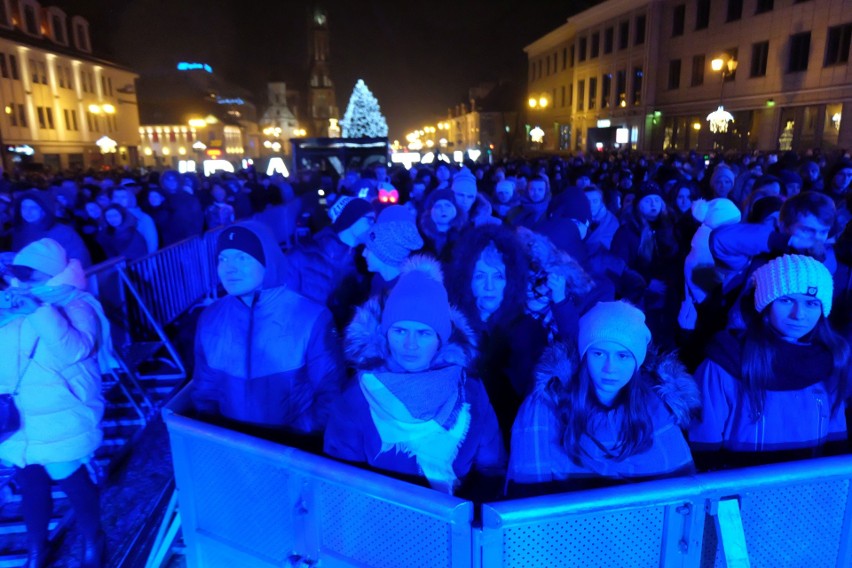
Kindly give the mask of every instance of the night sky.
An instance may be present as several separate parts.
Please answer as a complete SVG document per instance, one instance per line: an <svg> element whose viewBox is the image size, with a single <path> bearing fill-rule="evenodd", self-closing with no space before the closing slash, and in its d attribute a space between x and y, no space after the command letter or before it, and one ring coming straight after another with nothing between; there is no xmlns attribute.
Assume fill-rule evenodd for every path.
<svg viewBox="0 0 852 568"><path fill-rule="evenodd" d="M355 81L362 77L377 98L388 121L390 137L402 139L405 132L445 116L447 108L467 99L467 89L482 81L509 80L526 82L526 60L523 47L562 24L568 16L598 2L591 0L569 1L476 0L460 2L392 2L385 0L324 0L331 32L331 69L342 117ZM90 20L94 46L100 53L141 73L172 67L178 61L202 61L212 65L214 73L253 92L260 107L267 80L283 80L295 85L307 72L307 15L312 2L271 0L45 0L44 5L60 5L69 15L78 14Z"/></svg>

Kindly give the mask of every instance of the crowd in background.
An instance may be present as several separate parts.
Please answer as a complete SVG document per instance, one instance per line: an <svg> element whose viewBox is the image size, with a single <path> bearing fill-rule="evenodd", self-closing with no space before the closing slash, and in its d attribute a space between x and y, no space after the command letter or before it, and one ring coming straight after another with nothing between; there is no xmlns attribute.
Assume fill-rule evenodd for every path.
<svg viewBox="0 0 852 568"><path fill-rule="evenodd" d="M852 302L852 163L848 156L792 153L705 156L694 153L665 155L611 154L509 161L493 164L435 162L405 170L380 163L330 176L306 170L289 179L246 171L203 178L190 174L125 172L9 183L0 192L1 248L16 251L48 237L86 266L114 257L138 258L209 229L219 229L217 253L223 295L200 315L195 346L193 399L200 417L456 493L486 496L538 493L845 451ZM294 203L292 232L260 217L264 210Z"/></svg>

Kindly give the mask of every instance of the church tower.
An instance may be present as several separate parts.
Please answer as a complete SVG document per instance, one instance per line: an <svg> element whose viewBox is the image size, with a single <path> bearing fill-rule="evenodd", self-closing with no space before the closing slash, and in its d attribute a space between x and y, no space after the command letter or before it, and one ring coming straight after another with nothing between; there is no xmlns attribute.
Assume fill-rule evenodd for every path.
<svg viewBox="0 0 852 568"><path fill-rule="evenodd" d="M339 118L339 113L329 66L329 31L326 11L319 7L315 7L310 14L309 32L309 77L307 108L310 125L309 136L328 137L329 118Z"/></svg>

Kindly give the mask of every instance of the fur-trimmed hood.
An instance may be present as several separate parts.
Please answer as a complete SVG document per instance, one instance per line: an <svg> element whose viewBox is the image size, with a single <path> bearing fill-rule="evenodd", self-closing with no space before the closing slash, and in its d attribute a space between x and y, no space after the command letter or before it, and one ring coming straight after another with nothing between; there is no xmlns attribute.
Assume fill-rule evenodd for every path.
<svg viewBox="0 0 852 568"><path fill-rule="evenodd" d="M687 371L685 366L679 361L674 353L658 354L654 349L650 349L640 371L650 375L654 391L672 412L679 426L684 427L688 425L692 416L701 406L700 392L693 378ZM535 384L533 395L552 399L551 384L554 378L564 385L574 379L579 360L576 350L559 342L545 350L535 370Z"/></svg>
<svg viewBox="0 0 852 568"><path fill-rule="evenodd" d="M382 312L384 308L383 301L375 296L358 308L351 322L346 329L344 341L345 358L350 365L360 370L370 370L385 367L390 355L387 338L381 329ZM450 365L469 366L476 356L476 336L463 314L456 307L450 306L450 316L452 326L449 341L442 345L432 361L432 369ZM439 263L430 257L415 255L403 268L403 273L413 270L420 270L431 273L438 279L443 280Z"/></svg>
<svg viewBox="0 0 852 568"><path fill-rule="evenodd" d="M556 247L550 239L539 233L520 226L517 230L518 237L523 245L529 259L531 272L535 273L540 270L561 275L566 279L566 293L582 296L590 292L595 286L594 280L572 256Z"/></svg>

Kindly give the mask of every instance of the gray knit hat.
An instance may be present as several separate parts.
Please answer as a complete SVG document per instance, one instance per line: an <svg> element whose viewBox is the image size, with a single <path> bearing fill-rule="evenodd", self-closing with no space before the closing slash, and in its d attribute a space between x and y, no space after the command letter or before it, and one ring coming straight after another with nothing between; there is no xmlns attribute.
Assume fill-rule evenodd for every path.
<svg viewBox="0 0 852 568"><path fill-rule="evenodd" d="M637 369L645 361L648 346L651 340L651 333L645 322L645 314L637 308L626 302L620 301L598 303L579 319L578 346L581 358L597 342L610 341L623 346L635 357Z"/></svg>
<svg viewBox="0 0 852 568"><path fill-rule="evenodd" d="M413 251L419 250L424 244L416 226L415 220L411 212L405 206L393 205L383 210L372 227L365 242L366 247L381 260L390 266L401 266Z"/></svg>

